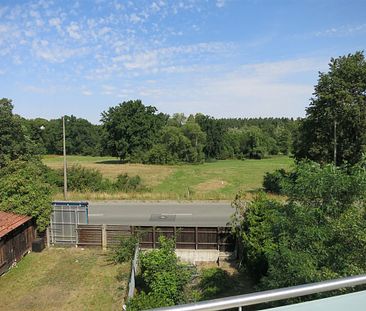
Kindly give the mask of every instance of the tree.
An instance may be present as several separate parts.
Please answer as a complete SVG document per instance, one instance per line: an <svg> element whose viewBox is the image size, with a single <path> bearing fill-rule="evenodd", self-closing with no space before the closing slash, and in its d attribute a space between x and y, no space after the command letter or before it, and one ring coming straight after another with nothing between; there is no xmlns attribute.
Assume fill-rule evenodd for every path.
<svg viewBox="0 0 366 311"><path fill-rule="evenodd" d="M366 149L366 63L363 52L356 52L355 54L351 54L337 58L332 58L329 64L329 71L326 73L320 73L318 83L315 87L314 97L312 98L309 106L306 111L306 117L300 125L299 134L295 142L295 158L300 159L307 158L318 162L327 163L333 162L339 165L345 162L353 164L359 162Z"/></svg>
<svg viewBox="0 0 366 311"><path fill-rule="evenodd" d="M144 106L140 100L136 100L121 103L115 107L108 108L110 109L102 113L102 118L103 128L106 134L105 138L106 142L105 148L114 156L118 157L122 160L130 160L134 157L141 157L140 161L143 156L154 144L157 140L159 131L167 123L167 116L161 113L156 114L157 110L154 106Z"/></svg>
<svg viewBox="0 0 366 311"><path fill-rule="evenodd" d="M40 160L36 159L23 160L18 159L13 161L9 161L5 167L0 169L0 210L31 216L35 218L38 230L44 231L49 223L52 207L51 202L53 189L48 183L48 176L51 172Z"/></svg>
<svg viewBox="0 0 366 311"><path fill-rule="evenodd" d="M186 137L190 140L191 145L190 147L189 158L188 162L193 163L198 163L204 161L204 155L203 151L206 141L206 135L201 129L199 125L193 120L186 122L182 127L183 132Z"/></svg>
<svg viewBox="0 0 366 311"><path fill-rule="evenodd" d="M206 116L202 114L198 114L195 116L195 120L199 125L206 135L206 144L204 148L204 151L206 158L218 159L222 157L221 156L223 151L223 142L225 130L221 123L210 116Z"/></svg>
<svg viewBox="0 0 366 311"><path fill-rule="evenodd" d="M30 142L25 135L21 122L19 117L13 114L13 105L10 99L4 98L0 100L0 168L4 166L6 162L10 160L14 160L20 157L31 153L31 146Z"/></svg>
<svg viewBox="0 0 366 311"><path fill-rule="evenodd" d="M96 156L101 154L101 137L100 126L94 125L85 119L75 117L72 115L70 116L65 116L66 129L66 148L68 154L85 155L89 155ZM23 119L23 123L27 130L27 134L37 148L37 154L62 154L63 150L63 144L62 139L63 135L62 120L61 118L48 121L40 118L28 120Z"/></svg>
<svg viewBox="0 0 366 311"><path fill-rule="evenodd" d="M366 223L365 219L366 171L364 161L352 167L337 167L332 164L324 165L309 161L299 163L292 173L295 178L287 178L283 189L288 199L284 202L272 200L263 195L258 196L253 202L245 202L239 194L233 204L237 209L234 225L243 241L244 249L243 255L248 271L252 272L261 289L267 289L291 286L334 278L365 273L366 269L366 256L364 250L366 246Z"/></svg>

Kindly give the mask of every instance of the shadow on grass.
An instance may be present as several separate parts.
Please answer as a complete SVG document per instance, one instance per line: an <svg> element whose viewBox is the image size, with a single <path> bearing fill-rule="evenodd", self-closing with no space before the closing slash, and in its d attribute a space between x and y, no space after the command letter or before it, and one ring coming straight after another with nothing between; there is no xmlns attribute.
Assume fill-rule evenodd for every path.
<svg viewBox="0 0 366 311"><path fill-rule="evenodd" d="M123 164L127 163L126 161L118 160L107 160L105 161L98 161L94 163L97 164L110 164L114 165L119 164Z"/></svg>

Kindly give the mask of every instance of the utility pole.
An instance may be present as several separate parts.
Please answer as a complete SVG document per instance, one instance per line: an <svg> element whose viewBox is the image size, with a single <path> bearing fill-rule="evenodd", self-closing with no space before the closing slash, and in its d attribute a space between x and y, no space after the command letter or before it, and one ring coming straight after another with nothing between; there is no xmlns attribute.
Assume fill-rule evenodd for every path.
<svg viewBox="0 0 366 311"><path fill-rule="evenodd" d="M65 117L64 115L62 119L63 125L63 149L64 167L64 200L67 200L67 168L66 151L66 140L65 135Z"/></svg>
<svg viewBox="0 0 366 311"><path fill-rule="evenodd" d="M336 136L337 124L336 119L334 119L334 164L336 167L337 163L337 134Z"/></svg>

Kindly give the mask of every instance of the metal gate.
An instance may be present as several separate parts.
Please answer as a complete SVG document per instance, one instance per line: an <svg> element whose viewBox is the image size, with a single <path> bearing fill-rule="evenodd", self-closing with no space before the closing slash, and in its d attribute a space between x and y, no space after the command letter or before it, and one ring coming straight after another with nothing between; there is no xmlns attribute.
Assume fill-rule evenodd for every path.
<svg viewBox="0 0 366 311"><path fill-rule="evenodd" d="M51 244L78 244L77 238L78 240L76 229L78 224L88 224L88 202L52 202L53 210L51 217L50 226L50 240Z"/></svg>

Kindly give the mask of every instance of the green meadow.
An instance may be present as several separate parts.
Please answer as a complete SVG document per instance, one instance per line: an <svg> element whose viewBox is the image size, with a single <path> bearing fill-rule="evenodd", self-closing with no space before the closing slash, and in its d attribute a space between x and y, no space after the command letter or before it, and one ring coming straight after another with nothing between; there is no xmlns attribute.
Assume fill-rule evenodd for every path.
<svg viewBox="0 0 366 311"><path fill-rule="evenodd" d="M134 193L70 193L70 199L143 199L162 200L166 199L181 200L232 200L236 193L240 190L251 193L256 191L261 188L264 174L269 171L273 171L280 168L288 169L293 163L293 159L286 156L278 156L267 158L260 160L222 160L200 164L165 165L123 164L114 158L108 157L68 156L67 159L68 166L77 164L82 166L99 170L106 178L114 179L120 174L126 173L130 176L138 175L142 178L143 184L147 187L146 191ZM48 166L55 169L61 169L63 165L63 156L45 156L43 161ZM57 198L62 196L62 193L56 195Z"/></svg>

